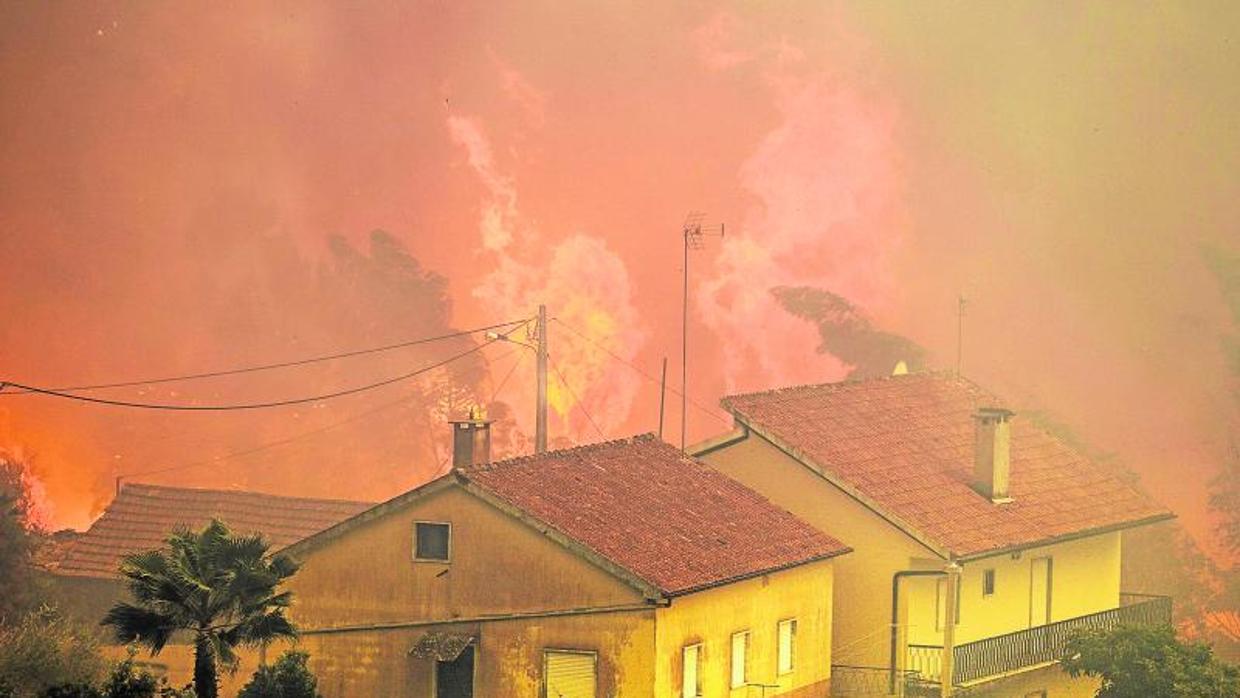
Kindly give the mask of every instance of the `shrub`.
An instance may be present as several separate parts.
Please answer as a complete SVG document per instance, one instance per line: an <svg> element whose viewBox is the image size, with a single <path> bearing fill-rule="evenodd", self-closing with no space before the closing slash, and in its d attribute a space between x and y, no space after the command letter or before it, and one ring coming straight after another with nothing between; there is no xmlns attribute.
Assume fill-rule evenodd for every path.
<svg viewBox="0 0 1240 698"><path fill-rule="evenodd" d="M45 607L27 614L15 625L0 628L0 685L7 686L10 695L19 698L39 695L56 686L60 690L69 690L69 686L91 685L103 674L106 664L97 651L97 643L91 630L69 621L53 608Z"/></svg>
<svg viewBox="0 0 1240 698"><path fill-rule="evenodd" d="M317 688L317 680L307 667L308 653L301 651L287 651L281 655L273 665L260 667L249 681L241 690L237 698L320 698Z"/></svg>

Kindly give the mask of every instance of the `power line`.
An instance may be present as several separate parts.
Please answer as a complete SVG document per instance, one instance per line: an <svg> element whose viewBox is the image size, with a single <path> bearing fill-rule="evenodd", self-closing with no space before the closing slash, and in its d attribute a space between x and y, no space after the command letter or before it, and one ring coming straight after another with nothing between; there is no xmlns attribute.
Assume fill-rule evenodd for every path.
<svg viewBox="0 0 1240 698"><path fill-rule="evenodd" d="M580 338L600 349L614 360L627 366L654 384L661 386L661 382L638 366L620 356L598 341L584 334L558 318L551 319ZM667 391L679 397L687 397L688 402L702 411L723 423L730 426L733 421L729 418L725 418L713 409L704 405L692 397L686 395L670 386L666 386Z"/></svg>
<svg viewBox="0 0 1240 698"><path fill-rule="evenodd" d="M559 379L561 383L569 393L578 409L583 413L600 437L605 439L606 436L592 416L586 409L584 404L570 386L555 362L554 362L548 354L548 360Z"/></svg>
<svg viewBox="0 0 1240 698"><path fill-rule="evenodd" d="M493 391L488 404L494 403L496 398L510 379L524 359L524 355L521 351L522 347L517 347L507 354L500 358L504 358L513 353L517 353L518 355L516 360L501 381Z"/></svg>
<svg viewBox="0 0 1240 698"><path fill-rule="evenodd" d="M152 470L120 474L118 478L123 479L168 473L208 465L258 453L299 441L358 421L362 419L401 405L408 405L410 400L419 396L419 391L407 393L396 399L386 402L343 419L306 432L238 451L185 464ZM502 360L516 351L516 349L498 357Z"/></svg>
<svg viewBox="0 0 1240 698"><path fill-rule="evenodd" d="M377 353L469 335L480 332L517 325L528 322L527 318L467 330L364 349L343 352L304 359L230 369L150 379L38 389L25 387L13 382L7 382L6 385L23 388L15 391L0 392L0 395L16 395L51 391L57 393L77 392L146 385L150 385L242 374L267 370L293 367L369 354Z"/></svg>
<svg viewBox="0 0 1240 698"><path fill-rule="evenodd" d="M242 403L223 405L184 405L137 402L100 398L9 382L0 382L0 388L10 385L31 392L49 396L89 403L148 410L193 411L230 411L260 409L288 406L323 401L364 392L408 379L434 369L478 351L499 340L493 339L477 345L466 351L454 355L437 363L386 379L364 385L327 393L297 398L253 403Z"/></svg>

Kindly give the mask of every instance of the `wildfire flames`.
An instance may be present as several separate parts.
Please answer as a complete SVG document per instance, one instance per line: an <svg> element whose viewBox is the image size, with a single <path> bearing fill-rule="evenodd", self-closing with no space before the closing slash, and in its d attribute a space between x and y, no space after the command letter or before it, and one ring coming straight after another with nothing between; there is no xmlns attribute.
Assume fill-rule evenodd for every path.
<svg viewBox="0 0 1240 698"><path fill-rule="evenodd" d="M1236 430L1234 270L1236 135L1231 127L1240 97L1202 71L1173 85L1132 69L1187 55L1203 67L1235 65L1221 24L1131 19L1132 8L1099 10L1094 20L1132 60L1099 62L1091 44L1005 5L923 17L884 6L710 9L595 2L542 10L463 2L446 7L394 6L358 14L334 3L242 8L12 4L0 9L6 50L0 60L5 186L0 188L0 378L48 386L104 382L278 362L532 317L540 303L549 306L553 443L581 442L657 429L659 362L669 357L668 385L679 386L683 216L695 209L727 224L727 235L689 253L690 440L730 428L713 405L724 392L885 371L898 358L916 366L953 367L961 336L965 373L1031 410L1047 410L1137 471L1204 541L1211 535L1205 488ZM392 388L293 408L205 415L143 413L23 395L0 396L0 446L24 450L50 526L85 526L111 496L119 475L166 483L380 499L431 476L446 460L446 418L476 403L489 407L501 453L527 450L533 422L534 357L514 342L496 342L460 361ZM109 397L173 403L237 402L329 392L411 371L485 341L475 336L303 368L101 391ZM666 433L678 433L681 421L670 393Z"/></svg>

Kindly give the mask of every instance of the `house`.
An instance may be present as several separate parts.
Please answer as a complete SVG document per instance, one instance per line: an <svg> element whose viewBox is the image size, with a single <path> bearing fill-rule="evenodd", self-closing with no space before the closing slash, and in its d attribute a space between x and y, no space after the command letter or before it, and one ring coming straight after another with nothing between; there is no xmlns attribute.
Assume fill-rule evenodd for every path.
<svg viewBox="0 0 1240 698"><path fill-rule="evenodd" d="M284 550L303 564L289 585L297 597L291 613L326 696L382 695L546 697L827 695L830 672L833 563L850 549L740 484L649 435L488 463L489 424L478 419L455 422L454 467L450 472Z"/></svg>
<svg viewBox="0 0 1240 698"><path fill-rule="evenodd" d="M834 661L842 665L883 668L889 673L888 692L900 691L902 672L914 672L921 680L968 686L1051 665L1069 633L1079 627L1170 621L1170 599L1124 594L1120 587L1121 531L1172 517L1169 511L1032 421L1005 409L996 397L956 375L929 373L789 388L725 397L721 403L734 416L737 430L692 449L700 458L802 518L851 542L856 551L836 563ZM1062 671L1055 667L1007 681L1001 695L1064 695Z"/></svg>
<svg viewBox="0 0 1240 698"><path fill-rule="evenodd" d="M60 547L56 558L43 561L49 596L62 611L92 626L97 624L114 604L129 597L118 569L123 556L164 546L166 537L179 527L200 528L217 517L239 533L262 533L275 549L302 539L371 507L371 503L338 500L286 497L253 492L198 489L127 483L87 531L68 538ZM185 682L191 674L192 656L188 646L172 646L154 658L139 657L145 665L168 673L174 681ZM105 646L105 653L115 657L125 657L124 647Z"/></svg>

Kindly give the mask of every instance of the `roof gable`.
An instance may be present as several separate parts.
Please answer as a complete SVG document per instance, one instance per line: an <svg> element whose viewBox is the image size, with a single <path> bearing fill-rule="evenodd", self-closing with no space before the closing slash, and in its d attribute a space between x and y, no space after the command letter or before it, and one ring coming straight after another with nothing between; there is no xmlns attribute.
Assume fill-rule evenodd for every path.
<svg viewBox="0 0 1240 698"><path fill-rule="evenodd" d="M126 484L91 527L66 545L63 556L53 568L56 573L71 576L115 577L121 559L127 554L161 547L170 533L180 527L197 528L218 517L239 533L262 533L276 549L316 533L370 507L369 503L340 500L287 497L253 492L195 489L139 484Z"/></svg>
<svg viewBox="0 0 1240 698"><path fill-rule="evenodd" d="M1172 514L1130 485L1028 420L1014 419L1012 426L1010 503L997 505L971 488L974 435L973 414L979 407L999 404L996 398L967 380L951 375L922 373L852 382L805 386L727 397L722 403L742 422L881 514L915 538L948 555L968 557L1167 518Z"/></svg>

